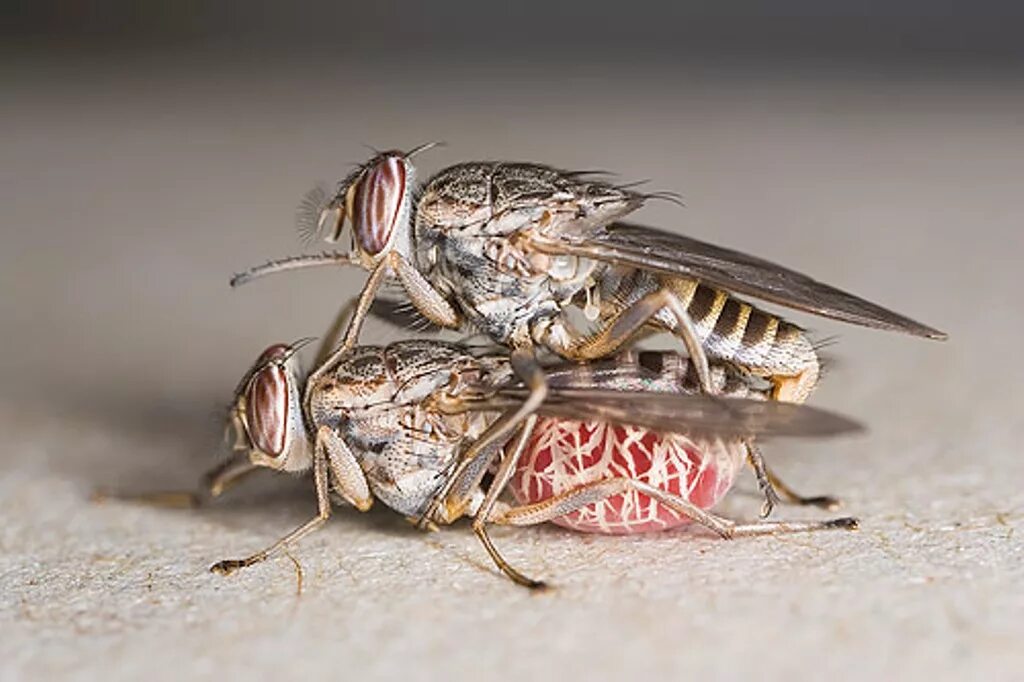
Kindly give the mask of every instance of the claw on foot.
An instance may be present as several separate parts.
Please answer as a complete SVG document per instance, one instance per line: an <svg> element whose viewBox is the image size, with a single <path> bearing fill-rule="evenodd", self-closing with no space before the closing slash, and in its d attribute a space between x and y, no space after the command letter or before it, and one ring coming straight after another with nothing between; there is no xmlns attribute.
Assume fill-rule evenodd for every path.
<svg viewBox="0 0 1024 682"><path fill-rule="evenodd" d="M209 570L211 572L226 576L231 574L248 565L244 560L222 560L212 565Z"/></svg>
<svg viewBox="0 0 1024 682"><path fill-rule="evenodd" d="M837 498L825 495L827 496L820 496L803 498L799 501L801 505L812 506L825 510L832 511L838 510L841 506L841 501Z"/></svg>
<svg viewBox="0 0 1024 682"><path fill-rule="evenodd" d="M843 517L827 522L827 527L851 530L859 530L860 524L858 519L851 517Z"/></svg>
<svg viewBox="0 0 1024 682"><path fill-rule="evenodd" d="M781 504L781 500L773 488L769 486L763 489L765 500L760 511L760 518L764 519L769 517L776 506Z"/></svg>

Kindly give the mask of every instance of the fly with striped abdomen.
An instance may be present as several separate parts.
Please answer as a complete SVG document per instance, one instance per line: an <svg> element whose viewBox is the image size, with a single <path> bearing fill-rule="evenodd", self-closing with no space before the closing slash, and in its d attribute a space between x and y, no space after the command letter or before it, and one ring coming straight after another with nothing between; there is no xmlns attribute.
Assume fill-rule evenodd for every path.
<svg viewBox="0 0 1024 682"><path fill-rule="evenodd" d="M564 519L608 503L618 508L618 521L639 528L642 505L655 505L676 523L689 519L724 537L856 527L853 520L736 523L706 511L726 489L743 456L742 443L753 436L829 436L857 430L857 425L842 417L805 406L765 400L763 392L728 365L712 365L711 375L720 396L709 397L696 390L686 361L673 354L631 356L590 365L546 367L552 384L545 400L512 440L505 439L466 457L467 445L480 441L505 416L514 414L529 392L514 376L509 356L436 341L402 341L385 347L360 345L331 360L306 380L307 413L297 409L303 384L293 349L279 345L267 349L239 386L232 412L240 438L241 451L227 468L238 471L261 467L287 471L312 470L318 504L317 515L266 549L245 558L220 561L211 570L226 574L263 560L322 525L331 514L331 494L363 511L376 499L414 521L427 514L430 524L447 525L464 516L474 517L473 529L501 570L520 585L541 586L509 565L496 550L487 531L488 524L525 525ZM615 425L674 444L664 449L677 476L715 471L717 494L696 493L697 486L675 486L663 476L663 465L634 467L634 474L594 469L570 482L561 478L551 489L532 496L516 494L525 504L510 504L501 497L513 476L542 475L533 453L542 446L531 440L537 420L550 424ZM621 460L636 455L621 441L611 448ZM495 471L489 487L483 483L487 471ZM440 495L445 503L435 508L432 502Z"/></svg>
<svg viewBox="0 0 1024 682"><path fill-rule="evenodd" d="M703 390L710 391L709 360L728 363L770 382L773 400L804 403L818 382L820 364L814 344L800 327L734 296L740 294L851 323L936 339L945 338L944 333L794 271L756 257L664 231L616 222L642 205L650 196L584 175L533 163L475 162L453 165L430 178L413 202L410 154L387 152L376 157L343 182L335 196L317 212L317 228L329 241L338 239L346 215L352 217L353 251L272 261L233 278L235 286L265 273L316 265L357 263L372 270L338 353L354 346L369 306L385 278L396 276L414 305L428 320L453 329L467 323L511 350L512 365L531 391L513 420L487 435L499 440L543 401L548 384L536 354L539 346L576 362L605 357L645 334L666 330L680 338L693 362ZM581 312L594 328L581 330L570 322L571 311ZM776 500L774 488L766 484L766 515ZM751 459L761 460L756 448L751 447ZM769 479L761 463L762 482Z"/></svg>

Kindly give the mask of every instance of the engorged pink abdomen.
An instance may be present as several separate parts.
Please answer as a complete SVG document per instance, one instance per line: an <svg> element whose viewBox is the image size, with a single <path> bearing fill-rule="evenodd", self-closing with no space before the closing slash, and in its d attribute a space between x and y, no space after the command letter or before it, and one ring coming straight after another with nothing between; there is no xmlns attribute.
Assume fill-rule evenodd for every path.
<svg viewBox="0 0 1024 682"><path fill-rule="evenodd" d="M743 458L742 445L736 442L696 441L679 434L658 434L644 429L597 422L587 423L541 417L510 485L519 504L539 502L591 482L616 477L635 478L684 498L702 509L710 508L719 501L730 488ZM583 532L614 534L643 533L671 529L687 523L691 520L640 492L630 491L584 507L554 520L560 526Z"/></svg>

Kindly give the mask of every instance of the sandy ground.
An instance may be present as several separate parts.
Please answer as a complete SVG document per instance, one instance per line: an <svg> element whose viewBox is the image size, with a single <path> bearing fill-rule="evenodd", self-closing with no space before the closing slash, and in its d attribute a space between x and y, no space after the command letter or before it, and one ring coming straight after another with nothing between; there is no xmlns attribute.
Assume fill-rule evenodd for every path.
<svg viewBox="0 0 1024 682"><path fill-rule="evenodd" d="M655 676L766 679L1020 679L1024 674L1024 505L1019 352L1024 159L1021 83L962 78L719 77L696 73L650 74L634 80L592 72L555 81L513 72L495 89L493 74L449 72L439 83L344 71L295 78L297 70L204 71L183 65L174 71L123 66L101 76L82 65L8 74L0 190L0 313L4 342L0 387L0 672L4 679L332 678L462 679ZM638 218L785 262L949 331L945 345L867 331L796 315L821 338L837 336L832 367L815 401L871 425L866 436L817 444L772 443L769 454L793 484L808 492L839 494L862 531L723 542L695 532L625 539L582 536L550 527L495 533L508 558L556 588L532 595L497 576L466 525L425 537L383 509L364 516L347 510L291 552L304 573L299 595L294 563L285 556L226 579L206 572L212 561L260 548L306 518L314 508L309 481L269 475L205 510L187 511L88 501L97 485L137 490L188 486L216 459L219 409L251 359L267 344L319 333L336 307L362 280L358 273L310 272L229 291L226 277L244 266L301 248L289 227L297 199L317 179L332 181L369 154L362 144L409 147L434 138L450 143L419 160L426 173L462 158L524 158L581 168L603 168L682 193L687 207L655 203ZM749 519L759 506L748 478L722 511ZM374 342L397 333L376 324L364 338ZM632 82L609 101L604 84ZM780 518L815 514L782 508Z"/></svg>

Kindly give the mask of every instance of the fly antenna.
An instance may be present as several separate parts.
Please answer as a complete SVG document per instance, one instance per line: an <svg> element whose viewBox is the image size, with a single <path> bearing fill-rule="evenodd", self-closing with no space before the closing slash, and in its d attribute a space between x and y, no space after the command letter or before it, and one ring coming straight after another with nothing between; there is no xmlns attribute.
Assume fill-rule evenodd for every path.
<svg viewBox="0 0 1024 682"><path fill-rule="evenodd" d="M318 337L303 337L289 344L288 350L281 359L282 362L286 362L297 353L301 349L315 341Z"/></svg>
<svg viewBox="0 0 1024 682"><path fill-rule="evenodd" d="M324 252L319 254L295 256L271 261L236 274L230 279L230 286L234 288L245 284L253 280L268 275L288 271L313 267L333 265L354 265L350 254L338 252Z"/></svg>
<svg viewBox="0 0 1024 682"><path fill-rule="evenodd" d="M653 199L660 200L664 200L679 206L685 208L686 206L682 199L680 194L672 191L657 191L659 192L646 193L642 195L644 200Z"/></svg>
<svg viewBox="0 0 1024 682"><path fill-rule="evenodd" d="M367 143L362 143L362 146L372 152L374 157L381 155L382 151Z"/></svg>
<svg viewBox="0 0 1024 682"><path fill-rule="evenodd" d="M422 144L405 153L405 158L410 159L422 152L427 151L436 147L441 147L446 146L446 143L442 141L434 141Z"/></svg>

